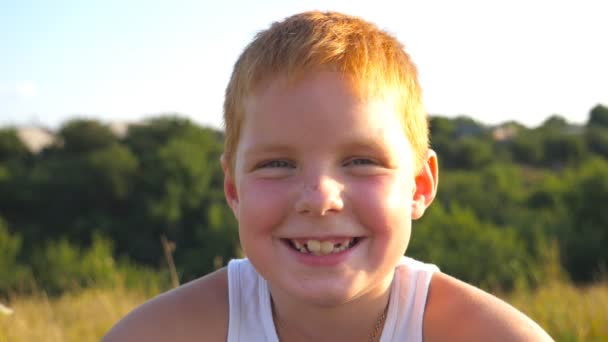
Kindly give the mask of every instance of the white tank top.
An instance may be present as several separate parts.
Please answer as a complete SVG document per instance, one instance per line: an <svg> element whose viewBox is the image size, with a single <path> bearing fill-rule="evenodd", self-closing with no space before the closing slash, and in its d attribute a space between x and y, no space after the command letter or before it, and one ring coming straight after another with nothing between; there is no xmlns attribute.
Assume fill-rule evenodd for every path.
<svg viewBox="0 0 608 342"><path fill-rule="evenodd" d="M272 317L270 293L266 282L257 272L247 259L231 260L228 266L229 298L229 307L228 342L279 342ZM435 265L423 263L407 257L403 257L397 266L392 284L386 320L379 342L406 341L422 341L423 318L428 290L433 273L440 271Z"/></svg>

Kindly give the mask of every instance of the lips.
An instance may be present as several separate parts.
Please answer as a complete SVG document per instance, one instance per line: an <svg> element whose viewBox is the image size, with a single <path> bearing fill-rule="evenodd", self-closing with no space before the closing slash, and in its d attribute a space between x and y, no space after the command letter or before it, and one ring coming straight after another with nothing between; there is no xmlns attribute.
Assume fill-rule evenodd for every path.
<svg viewBox="0 0 608 342"><path fill-rule="evenodd" d="M359 242L360 238L356 237L348 237L350 238L330 239L326 240L310 239L284 239L290 247L303 254L310 254L320 256L338 253L351 248Z"/></svg>

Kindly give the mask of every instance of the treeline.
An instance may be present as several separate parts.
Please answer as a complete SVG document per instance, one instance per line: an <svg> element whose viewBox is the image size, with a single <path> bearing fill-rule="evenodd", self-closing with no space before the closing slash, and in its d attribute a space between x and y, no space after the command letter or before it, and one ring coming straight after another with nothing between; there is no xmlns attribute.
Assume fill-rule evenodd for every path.
<svg viewBox="0 0 608 342"><path fill-rule="evenodd" d="M199 127L185 119L169 116L150 120L144 124L131 126L124 137L117 136L106 125L94 120L79 119L68 122L58 130L56 143L32 155L18 138L14 129L3 130L0 136L0 214L4 219L4 232L0 231L0 289L29 288L32 281L49 291L56 292L71 286L85 286L92 282L113 282L112 274L126 273L127 281L138 281L143 272L150 279L151 273L147 269L165 269L161 239L162 235L175 244L174 260L183 281L205 273L238 254L238 240L235 222L223 198L221 169L218 162L222 149L222 134L215 130Z"/></svg>
<svg viewBox="0 0 608 342"><path fill-rule="evenodd" d="M57 132L55 142L37 153L32 153L12 128L0 129L0 293L41 288L50 293L95 283L112 285L119 281L134 284L168 282L165 252L172 252L181 282L195 278L223 265L231 258L241 256L236 223L224 201L219 157L222 151L222 132L198 126L183 118L167 115L130 126L125 135L116 134L104 123L88 119L75 119L64 124ZM603 274L608 266L608 159L608 107L598 105L590 111L588 121L579 127L556 115L534 129L513 122L491 128L466 117L451 119L437 116L431 117L431 141L440 158L440 182L438 198L421 220L415 223L408 255L437 264L446 272L486 288L508 290L516 286L535 286L550 277L563 276L577 282L588 282ZM173 243L162 247L162 236Z"/></svg>

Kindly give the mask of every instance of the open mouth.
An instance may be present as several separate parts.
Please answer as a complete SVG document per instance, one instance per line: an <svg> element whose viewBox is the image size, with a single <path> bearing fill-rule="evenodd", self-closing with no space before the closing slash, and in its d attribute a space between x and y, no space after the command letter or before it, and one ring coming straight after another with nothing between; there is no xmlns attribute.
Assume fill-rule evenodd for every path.
<svg viewBox="0 0 608 342"><path fill-rule="evenodd" d="M338 253L354 247L362 239L359 237L353 237L351 238L345 238L341 240L323 241L312 239L305 240L285 239L284 240L291 248L301 253L320 256L321 255L326 255Z"/></svg>

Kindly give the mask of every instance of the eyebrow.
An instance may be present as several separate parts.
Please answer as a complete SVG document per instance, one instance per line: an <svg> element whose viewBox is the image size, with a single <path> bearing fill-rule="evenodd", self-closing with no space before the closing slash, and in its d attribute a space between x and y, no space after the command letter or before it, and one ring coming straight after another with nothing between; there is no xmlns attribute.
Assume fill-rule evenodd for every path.
<svg viewBox="0 0 608 342"><path fill-rule="evenodd" d="M284 153L293 151L294 149L288 145L280 143L279 144L268 142L262 142L264 143L254 144L246 148L243 152L244 155L247 156L254 154L263 153Z"/></svg>
<svg viewBox="0 0 608 342"><path fill-rule="evenodd" d="M378 151L384 151L388 149L387 143L384 137L385 132L384 130L376 132L367 132L363 134L353 134L345 136L344 140L340 147L344 149L366 149Z"/></svg>
<svg viewBox="0 0 608 342"><path fill-rule="evenodd" d="M376 139L365 137L366 138L352 140L339 146L343 149L357 149L376 150L374 151L381 150L385 150L387 147Z"/></svg>

